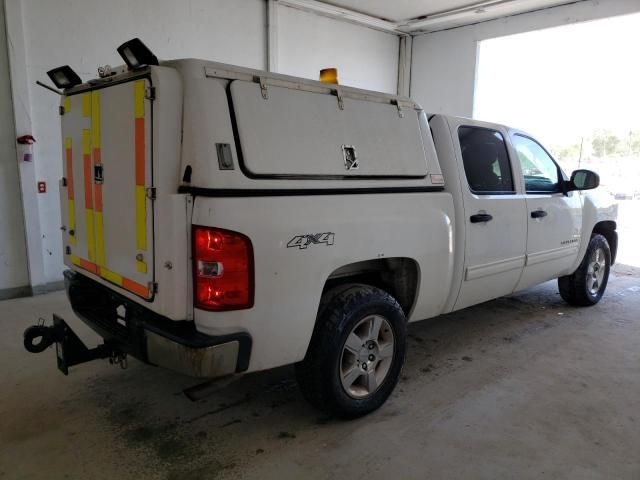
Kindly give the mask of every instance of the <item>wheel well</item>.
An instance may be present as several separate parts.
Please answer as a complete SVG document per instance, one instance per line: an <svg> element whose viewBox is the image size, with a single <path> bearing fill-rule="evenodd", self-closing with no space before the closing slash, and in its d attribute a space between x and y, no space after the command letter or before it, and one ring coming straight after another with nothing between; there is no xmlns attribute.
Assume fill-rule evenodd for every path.
<svg viewBox="0 0 640 480"><path fill-rule="evenodd" d="M324 286L323 293L332 288L347 283L362 283L377 287L386 291L395 297L408 318L416 299L419 276L419 269L416 261L409 258L387 258L370 260L349 264L341 267L332 272Z"/></svg>
<svg viewBox="0 0 640 480"><path fill-rule="evenodd" d="M618 244L618 236L616 230L617 225L615 221L601 221L595 225L593 230L593 234L600 234L604 236L609 244L611 251L611 263L614 264L616 259Z"/></svg>

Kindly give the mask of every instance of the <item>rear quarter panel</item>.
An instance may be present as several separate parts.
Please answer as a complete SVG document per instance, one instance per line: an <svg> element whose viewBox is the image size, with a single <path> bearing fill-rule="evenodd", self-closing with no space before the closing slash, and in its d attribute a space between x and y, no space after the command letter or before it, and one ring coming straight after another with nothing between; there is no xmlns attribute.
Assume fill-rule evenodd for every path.
<svg viewBox="0 0 640 480"><path fill-rule="evenodd" d="M453 206L451 194L444 193L417 193L281 196L229 198L195 197L192 224L223 228L243 233L252 240L255 262L255 303L252 309L227 312L209 312L195 309L194 317L198 330L211 336L246 330L254 340L249 371L265 369L300 361L305 355L314 326L323 287L331 273L342 266L360 261L380 258L403 257L415 259L419 266L419 281L417 298L409 320L424 319L441 313L449 293L453 264ZM286 246L297 235L334 232L334 245L316 244L303 249Z"/></svg>

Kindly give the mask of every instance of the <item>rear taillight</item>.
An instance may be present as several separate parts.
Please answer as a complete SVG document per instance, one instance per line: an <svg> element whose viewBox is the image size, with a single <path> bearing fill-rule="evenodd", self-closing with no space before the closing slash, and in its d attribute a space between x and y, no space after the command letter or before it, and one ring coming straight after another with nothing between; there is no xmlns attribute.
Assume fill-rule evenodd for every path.
<svg viewBox="0 0 640 480"><path fill-rule="evenodd" d="M193 232L194 288L195 306L202 309L218 311L241 309L253 307L253 252L251 242L248 237L236 232L209 227L193 226Z"/></svg>

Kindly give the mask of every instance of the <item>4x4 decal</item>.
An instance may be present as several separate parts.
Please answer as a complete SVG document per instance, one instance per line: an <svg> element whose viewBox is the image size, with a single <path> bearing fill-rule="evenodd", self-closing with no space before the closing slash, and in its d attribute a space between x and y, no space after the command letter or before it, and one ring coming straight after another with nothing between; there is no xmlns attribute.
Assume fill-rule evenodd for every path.
<svg viewBox="0 0 640 480"><path fill-rule="evenodd" d="M334 238L335 234L331 232L325 232L327 233L308 234L298 235L292 238L287 244L287 248L293 248L306 249L309 245L316 244L323 244L329 246L334 244Z"/></svg>

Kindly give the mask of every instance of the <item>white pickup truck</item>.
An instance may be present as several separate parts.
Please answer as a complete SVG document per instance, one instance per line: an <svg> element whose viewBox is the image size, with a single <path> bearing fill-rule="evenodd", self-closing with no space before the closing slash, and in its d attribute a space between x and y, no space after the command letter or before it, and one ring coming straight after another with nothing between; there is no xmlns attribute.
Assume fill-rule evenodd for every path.
<svg viewBox="0 0 640 480"><path fill-rule="evenodd" d="M199 377L229 377L294 363L302 393L317 407L351 418L377 409L395 388L405 357L407 324L467 307L557 278L562 297L572 305L594 305L602 297L617 249L616 208L610 196L598 192L582 193L598 186L598 175L582 169L567 177L551 156L532 136L505 126L442 115L428 115L411 99L201 60L159 61L137 38L119 47L127 66L102 69L99 78L82 83L68 66L53 70L49 76L63 92L61 106L64 176L60 184L66 289L75 313L104 338L104 345L88 350L63 320L54 316L54 327L34 326L25 332L25 347L35 353L56 342L59 367L66 373L69 366L100 357L122 363L127 353L145 362Z"/></svg>

